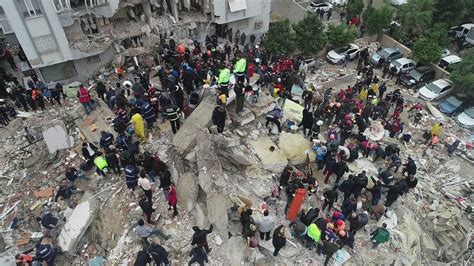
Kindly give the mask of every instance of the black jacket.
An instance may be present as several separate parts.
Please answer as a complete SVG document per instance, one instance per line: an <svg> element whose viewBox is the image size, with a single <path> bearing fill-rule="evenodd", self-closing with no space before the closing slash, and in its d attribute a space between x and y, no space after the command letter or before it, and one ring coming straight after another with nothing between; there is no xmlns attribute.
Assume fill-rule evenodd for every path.
<svg viewBox="0 0 474 266"><path fill-rule="evenodd" d="M194 232L195 231L192 237L192 241L191 245L197 244L198 245L205 245L203 244L207 243L207 234L209 234L211 233L213 229L213 225L211 224L210 228L207 230L200 229L198 226L193 227Z"/></svg>
<svg viewBox="0 0 474 266"><path fill-rule="evenodd" d="M285 246L286 244L286 238L279 235L279 232L283 226L284 225L281 225L275 229L273 234L272 243L275 248L280 248Z"/></svg>
<svg viewBox="0 0 474 266"><path fill-rule="evenodd" d="M331 189L326 191L323 193L324 198L325 196L326 201L331 202L337 202L338 194L336 190L335 189Z"/></svg>
<svg viewBox="0 0 474 266"><path fill-rule="evenodd" d="M166 263L168 260L168 253L161 245L155 244L149 245L148 252L157 263L158 261Z"/></svg>
<svg viewBox="0 0 474 266"><path fill-rule="evenodd" d="M97 155L98 149L98 148L91 143L88 143L89 147L94 151L94 156L93 154L92 156L90 155L88 150L87 147L82 147L82 153L83 157L87 159L87 160L92 159L93 159L93 158L96 153Z"/></svg>
<svg viewBox="0 0 474 266"><path fill-rule="evenodd" d="M118 165L119 163L118 157L117 157L115 153L110 152L105 155L105 158L108 164L112 166L113 165Z"/></svg>
<svg viewBox="0 0 474 266"><path fill-rule="evenodd" d="M135 261L134 266L145 266L149 263L151 263L151 259L149 254L147 252L143 251L139 251L137 255L137 257Z"/></svg>
<svg viewBox="0 0 474 266"><path fill-rule="evenodd" d="M212 116L212 120L214 125L221 125L221 126L225 125L225 121L227 116L227 114L224 108L217 106L214 110Z"/></svg>

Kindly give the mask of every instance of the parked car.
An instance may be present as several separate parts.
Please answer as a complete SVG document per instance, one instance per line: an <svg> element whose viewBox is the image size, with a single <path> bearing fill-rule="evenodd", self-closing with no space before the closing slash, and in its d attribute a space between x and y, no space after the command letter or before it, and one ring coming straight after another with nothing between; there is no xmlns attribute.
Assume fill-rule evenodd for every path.
<svg viewBox="0 0 474 266"><path fill-rule="evenodd" d="M379 63L380 58L384 57L385 58L385 62L390 62L399 58L403 57L403 53L397 48L384 48L373 54L372 55L369 60L372 65L378 65Z"/></svg>
<svg viewBox="0 0 474 266"><path fill-rule="evenodd" d="M400 79L402 85L403 85L409 88L418 88L422 85L426 84L430 82L434 79L435 75L435 71L430 68L426 66L420 66L402 75Z"/></svg>
<svg viewBox="0 0 474 266"><path fill-rule="evenodd" d="M470 107L463 112L459 114L456 118L457 123L461 126L465 128L472 129L474 129L474 107Z"/></svg>
<svg viewBox="0 0 474 266"><path fill-rule="evenodd" d="M316 13L317 10L323 10L324 13L328 12L328 11L333 9L333 5L330 3L326 3L328 2L323 3L311 2L308 7L307 10L311 13Z"/></svg>
<svg viewBox="0 0 474 266"><path fill-rule="evenodd" d="M400 6L404 4L407 4L408 0L391 0L391 4L395 6Z"/></svg>
<svg viewBox="0 0 474 266"><path fill-rule="evenodd" d="M346 0L331 0L330 3L334 5L339 7L344 6L346 6L348 1Z"/></svg>
<svg viewBox="0 0 474 266"><path fill-rule="evenodd" d="M449 116L450 116L456 113L456 111L458 111L463 104L463 101L457 97L455 96L451 96L449 97L438 104L438 109L443 113Z"/></svg>
<svg viewBox="0 0 474 266"><path fill-rule="evenodd" d="M443 49L441 56L441 58L447 57L447 56L451 55L451 52L447 49Z"/></svg>
<svg viewBox="0 0 474 266"><path fill-rule="evenodd" d="M450 55L441 59L438 65L440 67L445 70L450 71L452 65L456 64L462 61L462 60L459 56L455 55Z"/></svg>
<svg viewBox="0 0 474 266"><path fill-rule="evenodd" d="M459 38L463 36L467 35L470 30L470 29L474 27L474 23L466 23L457 26L451 27L448 31L448 35L451 37L455 37Z"/></svg>
<svg viewBox="0 0 474 266"><path fill-rule="evenodd" d="M351 60L357 57L359 53L359 46L358 46L354 44L350 44L349 46L334 50L329 51L326 57L327 57L328 61L335 64L339 64L343 63L345 58L346 54L349 54Z"/></svg>
<svg viewBox="0 0 474 266"><path fill-rule="evenodd" d="M426 85L422 87L419 91L419 96L421 99L430 101L439 99L447 95L453 88L453 84L450 80L444 79L439 79Z"/></svg>
<svg viewBox="0 0 474 266"><path fill-rule="evenodd" d="M405 58L400 58L392 61L390 64L390 68L394 67L397 69L396 74L402 73L406 73L415 68L416 66L416 62L411 59L407 58L403 57Z"/></svg>

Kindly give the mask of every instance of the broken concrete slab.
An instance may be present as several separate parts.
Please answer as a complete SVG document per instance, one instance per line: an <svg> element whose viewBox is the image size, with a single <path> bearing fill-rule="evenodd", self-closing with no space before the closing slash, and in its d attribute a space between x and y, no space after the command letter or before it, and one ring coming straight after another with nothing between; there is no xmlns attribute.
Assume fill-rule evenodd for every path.
<svg viewBox="0 0 474 266"><path fill-rule="evenodd" d="M193 132L197 142L198 148L196 152L196 158L198 170L199 172L198 177L198 181L200 186L204 192L209 193L211 192L217 180L223 178L223 173L221 164L216 152L214 148L214 144L212 143L210 133L205 129L201 129Z"/></svg>
<svg viewBox="0 0 474 266"><path fill-rule="evenodd" d="M214 141L217 145L219 147L224 148L228 148L238 146L240 145L240 138L238 137L228 137L221 135L212 135L213 142Z"/></svg>
<svg viewBox="0 0 474 266"><path fill-rule="evenodd" d="M194 208L197 225L201 228L208 226L209 222L208 218L207 217L207 209L204 203L197 203Z"/></svg>
<svg viewBox="0 0 474 266"><path fill-rule="evenodd" d="M42 134L47 146L50 153L54 153L59 150L70 148L74 146L74 138L68 135L65 126L63 122L59 120L56 120L43 126L43 130Z"/></svg>
<svg viewBox="0 0 474 266"><path fill-rule="evenodd" d="M227 242L224 247L225 251L225 256L227 260L228 260L230 265L239 265L243 264L247 257L249 257L251 253L251 251L247 246L242 237L238 236L232 236Z"/></svg>
<svg viewBox="0 0 474 266"><path fill-rule="evenodd" d="M261 162L264 169L276 172L281 172L288 162L287 158L284 152L274 143L270 137L266 136L262 137L255 141L251 141L250 144Z"/></svg>
<svg viewBox="0 0 474 266"><path fill-rule="evenodd" d="M91 198L77 205L68 219L61 232L58 238L58 244L62 251L67 252L76 252L78 245L82 237L87 230L97 213L98 207L98 202L94 199Z"/></svg>
<svg viewBox="0 0 474 266"><path fill-rule="evenodd" d="M228 215L227 211L231 206L230 200L226 194L222 192L216 192L207 194L206 203L207 207L207 211L209 222L214 225L217 230L222 237L227 237Z"/></svg>
<svg viewBox="0 0 474 266"><path fill-rule="evenodd" d="M256 117L262 116L272 110L273 110L276 105L274 102L274 98L270 96L263 93L262 93L258 99L258 103L250 104L246 102L245 107L249 108L255 116Z"/></svg>
<svg viewBox="0 0 474 266"><path fill-rule="evenodd" d="M255 120L255 116L252 111L248 108L244 107L242 111L238 115L235 111L235 109L231 109L229 112L230 119L232 120L232 123L241 126L243 126Z"/></svg>
<svg viewBox="0 0 474 266"><path fill-rule="evenodd" d="M219 155L220 155L229 160L229 162L238 167L244 167L255 168L255 163L248 159L248 155L247 157L238 147L233 147L228 150L230 151L224 150L220 150L218 151Z"/></svg>
<svg viewBox="0 0 474 266"><path fill-rule="evenodd" d="M349 170L353 173L359 173L363 170L367 171L368 176L374 176L374 177L378 176L378 172L376 167L375 167L374 163L365 158L359 158L359 159L352 162L348 164Z"/></svg>
<svg viewBox="0 0 474 266"><path fill-rule="evenodd" d="M307 157L306 154L306 150L309 154L310 160L314 160L315 156L313 151L311 142L302 135L297 133L295 134L284 132L280 134L279 141L279 147L287 157L290 163L295 164L300 164L305 162Z"/></svg>
<svg viewBox="0 0 474 266"><path fill-rule="evenodd" d="M104 104L95 109L85 120L79 119L75 120L79 130L88 142L98 144L100 141L101 131L106 131L111 133L116 136L115 130L111 127L111 123L106 120L114 118L115 114ZM76 108L75 111L77 116L81 116L80 113L81 108L80 109Z"/></svg>
<svg viewBox="0 0 474 266"><path fill-rule="evenodd" d="M287 119L296 122L296 124L300 123L302 119L302 113L304 109L304 107L290 100L286 100L283 107L283 120Z"/></svg>
<svg viewBox="0 0 474 266"><path fill-rule="evenodd" d="M187 154L196 143L195 136L197 131L201 128L207 128L211 123L212 119L212 115L215 105L213 102L211 95L207 97L203 99L203 100L186 120L183 124L180 129L173 137L173 146L182 154Z"/></svg>
<svg viewBox="0 0 474 266"><path fill-rule="evenodd" d="M188 212L194 209L198 195L199 186L197 180L197 176L193 173L185 173L181 175L178 181L177 190L178 199L180 203L184 208Z"/></svg>
<svg viewBox="0 0 474 266"><path fill-rule="evenodd" d="M53 196L54 192L54 188L50 187L43 189L39 191L35 191L34 194L37 198L48 198Z"/></svg>

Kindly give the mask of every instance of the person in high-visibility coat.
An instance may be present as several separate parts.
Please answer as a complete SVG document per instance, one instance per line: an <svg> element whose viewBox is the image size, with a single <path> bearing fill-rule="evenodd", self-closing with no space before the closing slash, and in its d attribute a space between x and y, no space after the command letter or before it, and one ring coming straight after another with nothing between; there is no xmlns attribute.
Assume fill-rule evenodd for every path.
<svg viewBox="0 0 474 266"><path fill-rule="evenodd" d="M230 76L231 78L230 70L223 65L222 64L219 68L219 74L217 83L219 86L219 90L226 95L227 98L228 96L228 86L230 82Z"/></svg>
<svg viewBox="0 0 474 266"><path fill-rule="evenodd" d="M105 177L106 176L104 170L104 169L108 167L108 164L106 160L103 156L98 156L94 159L94 163L96 167L96 170L97 174L98 174Z"/></svg>
<svg viewBox="0 0 474 266"><path fill-rule="evenodd" d="M131 118L131 123L133 124L134 130L135 133L142 143L144 143L148 140L147 139L145 136L145 127L143 119L143 118L137 111Z"/></svg>
<svg viewBox="0 0 474 266"><path fill-rule="evenodd" d="M436 123L431 129L431 133L432 137L437 136L439 137L442 131L443 124L441 123Z"/></svg>
<svg viewBox="0 0 474 266"><path fill-rule="evenodd" d="M359 94L359 99L363 102L365 102L367 100L368 94L368 90L365 86L364 89L363 87Z"/></svg>
<svg viewBox="0 0 474 266"><path fill-rule="evenodd" d="M246 80L247 60L241 55L237 55L237 61L234 67L234 72L237 77L237 83L244 83Z"/></svg>
<svg viewBox="0 0 474 266"><path fill-rule="evenodd" d="M320 241L321 239L321 230L313 223L312 223L307 227L306 242L306 247L308 248L312 247L312 245Z"/></svg>

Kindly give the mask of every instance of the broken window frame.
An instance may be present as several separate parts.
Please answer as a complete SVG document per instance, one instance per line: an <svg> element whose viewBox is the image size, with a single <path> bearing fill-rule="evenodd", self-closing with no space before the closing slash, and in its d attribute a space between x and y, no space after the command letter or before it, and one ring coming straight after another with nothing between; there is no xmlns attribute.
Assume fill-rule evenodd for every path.
<svg viewBox="0 0 474 266"><path fill-rule="evenodd" d="M108 0L85 0L85 3L86 7L91 8L98 6L110 4L108 2Z"/></svg>
<svg viewBox="0 0 474 266"><path fill-rule="evenodd" d="M52 1L54 6L57 13L65 11L72 9L71 8L70 0L50 0Z"/></svg>
<svg viewBox="0 0 474 266"><path fill-rule="evenodd" d="M22 13L24 18L29 18L34 17L41 16L44 14L43 13L40 6L38 2L39 0L17 0L17 4L19 8L21 13Z"/></svg>

